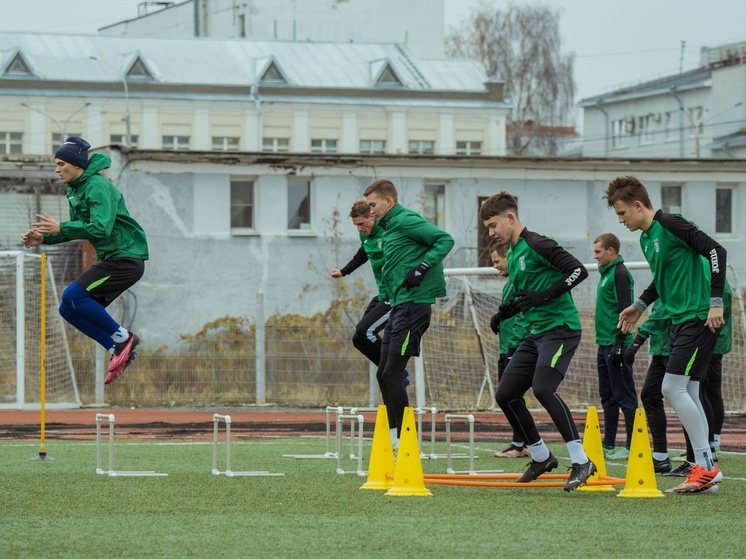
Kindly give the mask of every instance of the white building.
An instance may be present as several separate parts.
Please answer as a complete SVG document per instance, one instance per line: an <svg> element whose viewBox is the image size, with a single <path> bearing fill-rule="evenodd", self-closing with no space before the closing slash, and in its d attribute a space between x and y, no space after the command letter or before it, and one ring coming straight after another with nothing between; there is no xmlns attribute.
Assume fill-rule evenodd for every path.
<svg viewBox="0 0 746 559"><path fill-rule="evenodd" d="M0 153L51 154L67 134L83 135L93 146L120 144L143 149L348 153L505 155L505 119L510 106L504 101L502 83L488 83L482 70L472 60L419 60L403 44L319 43L213 39L178 39L0 33Z"/></svg>
<svg viewBox="0 0 746 559"><path fill-rule="evenodd" d="M702 49L700 67L693 70L624 88L582 100L579 104L583 109L583 157L746 158L746 42Z"/></svg>
<svg viewBox="0 0 746 559"><path fill-rule="evenodd" d="M165 2L165 9L153 8L142 2L139 17L107 26L99 30L102 34L139 36L232 38L236 39L329 42L388 42L405 44L419 57L440 58L444 57L444 41L445 13L444 0L292 0L251 0L240 2L233 0L188 0L180 3Z"/></svg>

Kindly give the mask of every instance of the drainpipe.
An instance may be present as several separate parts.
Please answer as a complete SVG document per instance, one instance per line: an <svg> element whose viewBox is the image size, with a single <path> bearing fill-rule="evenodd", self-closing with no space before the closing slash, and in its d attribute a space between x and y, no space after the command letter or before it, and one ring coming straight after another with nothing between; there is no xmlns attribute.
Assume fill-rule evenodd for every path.
<svg viewBox="0 0 746 559"><path fill-rule="evenodd" d="M601 112L603 113L605 122L604 123L605 132L604 135L604 156L608 158L609 152L609 119L607 111L602 106L603 99L596 100L596 105Z"/></svg>
<svg viewBox="0 0 746 559"><path fill-rule="evenodd" d="M679 106L680 112L680 158L684 159L684 140L685 136L684 123L684 106L682 101L680 97L675 93L675 86L669 89L669 93L677 100Z"/></svg>
<svg viewBox="0 0 746 559"><path fill-rule="evenodd" d="M199 8L200 0L193 0L194 33L194 37L200 37L199 12Z"/></svg>

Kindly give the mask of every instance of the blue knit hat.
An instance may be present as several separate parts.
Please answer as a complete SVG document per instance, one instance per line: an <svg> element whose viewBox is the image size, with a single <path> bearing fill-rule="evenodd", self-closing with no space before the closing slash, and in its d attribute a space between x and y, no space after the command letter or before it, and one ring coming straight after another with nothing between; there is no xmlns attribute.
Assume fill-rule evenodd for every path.
<svg viewBox="0 0 746 559"><path fill-rule="evenodd" d="M55 152L55 157L64 161L85 169L88 165L88 150L91 146L87 141L79 137L73 136L69 136L66 140Z"/></svg>

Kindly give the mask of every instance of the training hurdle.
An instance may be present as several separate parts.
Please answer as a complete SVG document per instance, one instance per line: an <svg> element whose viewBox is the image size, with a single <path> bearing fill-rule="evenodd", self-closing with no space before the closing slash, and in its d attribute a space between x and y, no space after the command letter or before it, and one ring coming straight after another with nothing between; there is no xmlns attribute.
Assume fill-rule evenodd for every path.
<svg viewBox="0 0 746 559"><path fill-rule="evenodd" d="M95 418L96 422L96 474L103 475L107 475L111 477L162 477L169 475L166 473L159 473L152 471L116 471L114 468L114 436L115 416L112 414L102 414L98 413ZM109 429L108 452L108 470L102 469L102 448L101 429L103 420L107 420Z"/></svg>
<svg viewBox="0 0 746 559"><path fill-rule="evenodd" d="M336 473L341 475L346 474L355 474L359 476L364 476L368 473L362 469L363 452L362 448L363 444L363 437L364 417L360 414L338 414L336 421L337 459L337 466ZM357 422L358 428L357 445L358 443L357 456L357 471L347 470L342 469L342 454L343 422L350 419L352 437L354 437L355 422ZM350 458L354 459L354 455L351 451Z"/></svg>
<svg viewBox="0 0 746 559"><path fill-rule="evenodd" d="M446 458L448 454L439 454L435 452L436 434L436 419L437 409L434 407L418 407L413 410L417 418L417 428L419 445L421 450L420 455L421 458L431 460ZM431 414L430 431L430 453L423 452L422 435L423 431L422 426L423 421L422 418L426 414ZM467 458L468 454L456 453L451 453L451 458Z"/></svg>
<svg viewBox="0 0 746 559"><path fill-rule="evenodd" d="M444 418L445 420L446 434L447 466L446 470L447 474L465 474L474 475L478 473L502 473L504 470L483 470L477 471L474 467L474 426L475 420L473 414L466 414L462 415L456 414L446 414ZM451 450L451 421L455 419L462 419L467 421L469 425L469 470L458 472L452 469L451 464L452 455Z"/></svg>
<svg viewBox="0 0 746 559"><path fill-rule="evenodd" d="M273 473L266 471L231 471L231 419L230 415L223 415L215 413L213 416L213 454L212 475L224 475L227 477L250 476L266 477L271 476L284 476L284 473ZM218 468L219 425L221 421L225 423L225 446L226 450L225 467L225 471L220 471Z"/></svg>

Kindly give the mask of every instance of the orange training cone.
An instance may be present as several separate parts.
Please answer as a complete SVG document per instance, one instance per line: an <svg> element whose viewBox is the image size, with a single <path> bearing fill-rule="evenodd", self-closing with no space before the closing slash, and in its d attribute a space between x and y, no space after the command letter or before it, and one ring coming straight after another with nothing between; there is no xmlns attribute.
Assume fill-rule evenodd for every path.
<svg viewBox="0 0 746 559"><path fill-rule="evenodd" d="M639 407L636 412L627 469L625 487L617 496L622 497L664 497L664 495L657 487L652 458L652 454L644 411Z"/></svg>
<svg viewBox="0 0 746 559"><path fill-rule="evenodd" d="M392 487L387 491L386 495L395 496L430 496L433 494L424 486L424 478L417 434L415 426L414 413L412 407L406 407L404 413L393 483Z"/></svg>
<svg viewBox="0 0 746 559"><path fill-rule="evenodd" d="M602 440L597 410L596 406L589 406L586 417L585 430L583 438L583 447L587 456L597 466L597 471L588 479L592 481L598 481L607 476L605 461L602 445ZM615 491L613 485L584 485L577 490L582 491Z"/></svg>
<svg viewBox="0 0 746 559"><path fill-rule="evenodd" d="M386 490L390 489L394 482L386 476L392 474L395 469L395 465L386 408L386 405L379 405L377 411L370 458L367 481L361 487L361 489Z"/></svg>

